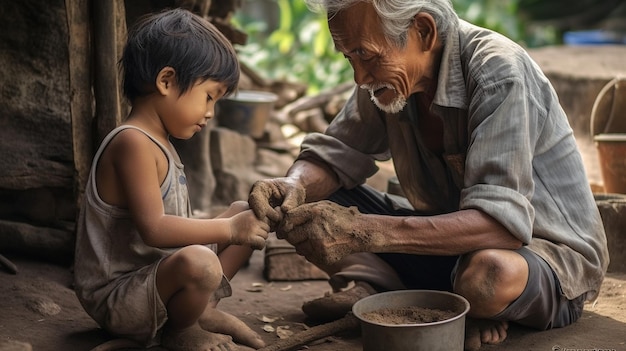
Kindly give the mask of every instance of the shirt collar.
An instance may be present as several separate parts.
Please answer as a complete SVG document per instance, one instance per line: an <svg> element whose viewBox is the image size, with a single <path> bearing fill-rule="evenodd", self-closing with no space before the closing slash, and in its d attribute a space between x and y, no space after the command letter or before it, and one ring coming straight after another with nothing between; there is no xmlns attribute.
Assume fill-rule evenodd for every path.
<svg viewBox="0 0 626 351"><path fill-rule="evenodd" d="M468 103L466 91L466 85L461 62L460 39L462 29L466 24L464 20L459 20L459 26L451 26L447 33L446 41L443 50L438 78L437 89L432 103L439 106L463 109L468 109Z"/></svg>

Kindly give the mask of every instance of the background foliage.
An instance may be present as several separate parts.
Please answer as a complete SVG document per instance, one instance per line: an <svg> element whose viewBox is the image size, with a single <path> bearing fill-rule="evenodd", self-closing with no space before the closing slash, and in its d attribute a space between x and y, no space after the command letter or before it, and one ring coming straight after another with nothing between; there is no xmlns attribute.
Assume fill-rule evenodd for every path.
<svg viewBox="0 0 626 351"><path fill-rule="evenodd" d="M335 50L325 16L311 12L301 0L274 0L278 7L279 13L279 19L277 27L268 33L269 21L256 20L248 16L239 14L234 20L249 36L246 45L237 48L241 60L269 78L303 82L309 86L307 94L314 94L322 90L352 79L352 71L346 59Z"/></svg>
<svg viewBox="0 0 626 351"><path fill-rule="evenodd" d="M335 50L329 33L325 16L310 12L302 0L246 0L244 4L244 8L252 2L261 3L264 8L274 7L278 15L278 22L273 28L271 21L254 13L239 11L233 21L249 35L247 44L237 48L242 61L268 78L302 82L309 86L307 93L312 95L341 83L352 80L352 70L346 59ZM473 23L496 31L527 47L533 47L560 43L562 28L546 25L536 26L528 19L529 12L520 11L520 3L524 3L535 12L529 14L549 19L563 13L563 9L571 5L570 0L453 0L454 7L461 18ZM583 0L587 2L605 3L620 2L624 0Z"/></svg>

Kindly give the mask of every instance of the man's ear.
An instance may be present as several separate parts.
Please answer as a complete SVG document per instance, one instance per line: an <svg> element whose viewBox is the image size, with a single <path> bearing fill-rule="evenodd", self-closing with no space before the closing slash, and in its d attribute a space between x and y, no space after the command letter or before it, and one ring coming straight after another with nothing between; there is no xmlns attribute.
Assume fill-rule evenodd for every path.
<svg viewBox="0 0 626 351"><path fill-rule="evenodd" d="M176 82L176 71L171 66L167 66L162 68L157 75L156 82L156 88L158 92L162 95L167 95L173 91L173 88Z"/></svg>
<svg viewBox="0 0 626 351"><path fill-rule="evenodd" d="M423 51L429 51L433 49L437 41L438 33L436 24L434 18L430 14L426 13L419 13L414 17L413 26L420 38L421 43Z"/></svg>

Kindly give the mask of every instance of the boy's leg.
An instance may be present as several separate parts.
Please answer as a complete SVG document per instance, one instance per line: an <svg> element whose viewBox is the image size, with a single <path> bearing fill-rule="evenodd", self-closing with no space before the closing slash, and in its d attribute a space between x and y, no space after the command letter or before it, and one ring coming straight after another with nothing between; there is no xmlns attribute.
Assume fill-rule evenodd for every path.
<svg viewBox="0 0 626 351"><path fill-rule="evenodd" d="M229 280L233 278L236 273L245 265L249 262L250 257L254 250L251 248L246 246L228 245L218 245L218 254L222 267L223 273ZM216 218L228 218L250 209L248 203L244 201L234 201L226 211L216 216Z"/></svg>
<svg viewBox="0 0 626 351"><path fill-rule="evenodd" d="M213 251L203 245L192 245L180 249L168 257L162 260L157 270L156 285L160 296L167 309L168 319L163 329L162 338L162 345L170 350L181 351L188 351L218 347L235 349L237 346L228 335L213 333L203 330L198 323L215 290L219 287L223 276L219 260Z"/></svg>
<svg viewBox="0 0 626 351"><path fill-rule="evenodd" d="M254 331L240 319L228 313L209 306L200 318L198 322L201 328L209 332L223 334L231 336L236 343L249 346L256 349L266 346L260 335Z"/></svg>
<svg viewBox="0 0 626 351"><path fill-rule="evenodd" d="M188 327L196 323L204 309L197 306L207 306L213 293L218 287L222 279L222 272L220 263L216 254L207 247L199 245L192 245L180 249L168 257L163 259L158 268L156 282L158 292L168 311L168 322L172 328L180 329Z"/></svg>
<svg viewBox="0 0 626 351"><path fill-rule="evenodd" d="M233 278L239 270L247 264L254 250L248 246L230 245L220 251L218 255L222 268L224 276L229 280Z"/></svg>
<svg viewBox="0 0 626 351"><path fill-rule="evenodd" d="M212 299L198 321L201 328L208 331L232 336L235 342L256 348L260 348L265 345L259 334L250 329L246 324L236 317L220 310L216 309L219 299ZM218 254L218 258L220 262L224 276L228 279L232 279L239 270L242 267L248 262L253 251L250 247L235 245L221 245L217 247ZM244 201L236 201L230 205L228 209L222 213L216 216L216 218L228 218L249 209L248 203Z"/></svg>

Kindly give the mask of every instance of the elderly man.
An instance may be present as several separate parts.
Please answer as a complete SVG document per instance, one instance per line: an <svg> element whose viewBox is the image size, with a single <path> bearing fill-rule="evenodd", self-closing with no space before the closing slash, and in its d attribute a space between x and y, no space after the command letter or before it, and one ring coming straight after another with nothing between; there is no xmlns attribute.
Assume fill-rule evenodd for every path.
<svg viewBox="0 0 626 351"><path fill-rule="evenodd" d="M312 317L331 319L344 315L355 301L374 292L408 288L449 290L464 296L471 304L465 348L477 348L482 343L501 343L510 321L542 330L566 326L579 319L585 301L596 298L609 261L604 230L569 123L549 82L523 48L501 35L459 20L449 0L317 0L328 15L328 23L336 48L351 62L358 87L324 134L311 134L303 141L300 155L285 177L260 181L253 186L249 201L258 217L270 220L279 235L295 245L297 252L329 272L334 293L304 304L303 310ZM391 159L406 199L382 194L362 184L378 170L374 161Z"/></svg>

